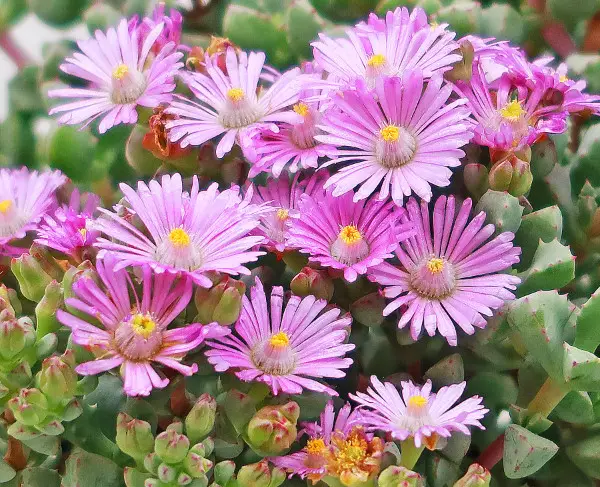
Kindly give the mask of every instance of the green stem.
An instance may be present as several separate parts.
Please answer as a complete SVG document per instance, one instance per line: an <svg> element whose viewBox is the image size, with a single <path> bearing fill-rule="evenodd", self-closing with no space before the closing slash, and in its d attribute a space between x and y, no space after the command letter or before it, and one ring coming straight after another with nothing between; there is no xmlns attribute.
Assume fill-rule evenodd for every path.
<svg viewBox="0 0 600 487"><path fill-rule="evenodd" d="M411 437L401 442L401 458L400 465L410 470L412 470L416 464L419 458L425 447L423 446L417 448L414 443L414 439Z"/></svg>
<svg viewBox="0 0 600 487"><path fill-rule="evenodd" d="M545 417L547 417L566 395L568 391L566 388L558 384L552 379L549 377L529 404L527 408L530 414L538 413Z"/></svg>

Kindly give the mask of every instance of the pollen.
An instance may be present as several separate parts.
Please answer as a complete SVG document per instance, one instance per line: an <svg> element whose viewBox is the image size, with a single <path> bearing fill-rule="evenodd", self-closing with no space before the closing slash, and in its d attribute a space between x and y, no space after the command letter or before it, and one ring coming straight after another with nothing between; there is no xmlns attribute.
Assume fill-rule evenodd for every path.
<svg viewBox="0 0 600 487"><path fill-rule="evenodd" d="M408 406L415 409L421 409L428 405L428 399L423 396L419 395L415 395L415 396L410 397L408 401Z"/></svg>
<svg viewBox="0 0 600 487"><path fill-rule="evenodd" d="M394 125L388 125L380 130L380 134L383 140L387 142L395 142L399 139L400 131L398 127Z"/></svg>
<svg viewBox="0 0 600 487"><path fill-rule="evenodd" d="M308 454L315 455L320 455L326 450L326 446L322 438L317 438L308 440L305 450Z"/></svg>
<svg viewBox="0 0 600 487"><path fill-rule="evenodd" d="M500 114L506 119L510 121L514 122L518 120L526 113L521 104L518 100L513 100L505 105L500 111Z"/></svg>
<svg viewBox="0 0 600 487"><path fill-rule="evenodd" d="M170 241L174 246L179 247L185 247L189 246L190 242L190 236L186 231L181 228L175 228L170 232L168 237Z"/></svg>
<svg viewBox="0 0 600 487"><path fill-rule="evenodd" d="M286 221L289 217L289 210L284 208L281 208L277 210L276 215L279 220L283 222L284 221Z"/></svg>
<svg viewBox="0 0 600 487"><path fill-rule="evenodd" d="M245 95L244 91L240 88L232 88L227 91L227 97L233 102L238 102L242 100L245 96Z"/></svg>
<svg viewBox="0 0 600 487"><path fill-rule="evenodd" d="M355 225L347 225L341 229L340 234L339 232L339 237L345 244L350 245L360 242L363 238L360 232Z"/></svg>
<svg viewBox="0 0 600 487"><path fill-rule="evenodd" d="M136 334L141 336L146 339L150 336L155 329L156 328L156 324L149 315L145 314L136 314L133 318L131 322L132 329Z"/></svg>
<svg viewBox="0 0 600 487"><path fill-rule="evenodd" d="M82 228L78 230L83 239L85 240L87 236L87 230L86 228Z"/></svg>
<svg viewBox="0 0 600 487"><path fill-rule="evenodd" d="M433 274L436 274L441 272L444 268L444 260L440 258L431 258L427 263L427 267L429 271Z"/></svg>
<svg viewBox="0 0 600 487"><path fill-rule="evenodd" d="M385 56L381 54L374 54L369 58L367 62L368 66L375 68L379 68L385 64L386 60Z"/></svg>
<svg viewBox="0 0 600 487"><path fill-rule="evenodd" d="M7 199L5 200L0 201L0 213L5 214L10 210L13 204L14 203L10 200Z"/></svg>
<svg viewBox="0 0 600 487"><path fill-rule="evenodd" d="M309 109L308 105L302 102L299 102L293 106L293 110L299 115L303 117L304 117L309 113Z"/></svg>
<svg viewBox="0 0 600 487"><path fill-rule="evenodd" d="M569 79L566 75L562 75L559 77L559 81L562 83L565 83L570 80Z"/></svg>
<svg viewBox="0 0 600 487"><path fill-rule="evenodd" d="M282 348L287 348L290 342L288 334L284 332L279 332L270 337L269 343L272 347L281 349Z"/></svg>
<svg viewBox="0 0 600 487"><path fill-rule="evenodd" d="M123 64L119 64L113 71L112 73L112 77L117 80L122 80L129 72L129 68L127 65Z"/></svg>

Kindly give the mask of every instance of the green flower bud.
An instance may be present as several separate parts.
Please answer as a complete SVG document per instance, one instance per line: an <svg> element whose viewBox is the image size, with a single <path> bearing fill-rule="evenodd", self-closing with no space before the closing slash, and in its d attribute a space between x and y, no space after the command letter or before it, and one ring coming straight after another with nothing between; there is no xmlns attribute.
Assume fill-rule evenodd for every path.
<svg viewBox="0 0 600 487"><path fill-rule="evenodd" d="M454 487L489 487L491 479L491 475L489 471L480 465L475 463L470 466L466 474L454 484Z"/></svg>
<svg viewBox="0 0 600 487"><path fill-rule="evenodd" d="M38 261L31 255L26 253L17 258L13 258L11 264L11 270L15 276L19 283L20 289L23 295L28 299L35 302L39 302L44 295L46 287L53 279L46 273Z"/></svg>
<svg viewBox="0 0 600 487"><path fill-rule="evenodd" d="M233 476L236 467L235 462L230 460L226 460L215 464L213 473L214 477L214 482L224 487Z"/></svg>
<svg viewBox="0 0 600 487"><path fill-rule="evenodd" d="M185 427L186 433L191 442L195 443L205 438L213 429L215 422L217 404L215 399L209 394L205 393L200 396L185 419Z"/></svg>
<svg viewBox="0 0 600 487"><path fill-rule="evenodd" d="M40 338L50 333L55 332L59 329L61 325L56 318L56 311L63 305L62 294L62 289L61 285L58 281L54 280L49 283L41 300L37 305L35 309L37 329L37 333Z"/></svg>
<svg viewBox="0 0 600 487"><path fill-rule="evenodd" d="M198 313L196 317L196 321L207 324L208 323L217 322L221 325L227 326L232 324L238 319L241 309L242 298L245 292L245 284L226 275L210 289L200 288L197 289L194 298Z"/></svg>
<svg viewBox="0 0 600 487"><path fill-rule="evenodd" d="M177 469L164 463L159 465L157 473L159 480L165 483L169 483L175 480L177 476Z"/></svg>
<svg viewBox="0 0 600 487"><path fill-rule="evenodd" d="M516 157L512 163L513 167L512 178L508 189L509 193L516 197L524 195L531 189L533 178L530 167L530 164Z"/></svg>
<svg viewBox="0 0 600 487"><path fill-rule="evenodd" d="M55 401L59 403L67 403L75 396L77 389L77 375L74 369L75 362L72 350L68 350L61 356L51 356L43 361L41 370L38 374L38 385L40 389L47 397L51 401Z"/></svg>
<svg viewBox="0 0 600 487"><path fill-rule="evenodd" d="M263 460L257 463L243 466L238 473L237 480L240 487L277 487L283 483L285 479L285 472L277 467L270 471L269 465L267 460Z"/></svg>
<svg viewBox="0 0 600 487"><path fill-rule="evenodd" d="M152 478L148 479L146 479L144 483L144 487L162 487L162 483L160 480Z"/></svg>
<svg viewBox="0 0 600 487"><path fill-rule="evenodd" d="M4 284L0 284L0 312L4 311L6 310L8 314L13 315L13 316L17 314L12 304L11 299L11 295L10 290Z"/></svg>
<svg viewBox="0 0 600 487"><path fill-rule="evenodd" d="M167 430L156 437L154 448L156 453L165 463L172 464L177 464L184 460L189 450L190 442L188 438L184 435L180 434L174 430Z"/></svg>
<svg viewBox="0 0 600 487"><path fill-rule="evenodd" d="M296 425L300 410L296 402L288 402L287 404L279 406L265 406L256 413L250 421L247 428L247 433L250 445L264 453L270 455L279 454L289 449L291 445L297 437L297 430Z"/></svg>
<svg viewBox="0 0 600 487"><path fill-rule="evenodd" d="M377 482L379 487L424 487L424 481L422 476L402 466L391 466L387 468L380 474Z"/></svg>
<svg viewBox="0 0 600 487"><path fill-rule="evenodd" d="M153 451L154 445L154 438L152 433L150 424L144 421L133 418L125 413L119 413L117 420L117 425L116 442L119 449L139 462L143 460L147 455Z"/></svg>
<svg viewBox="0 0 600 487"><path fill-rule="evenodd" d="M186 456L183 462L184 467L186 472L194 478L199 478L206 474L213 466L213 462L205 458L201 455L191 450Z"/></svg>
<svg viewBox="0 0 600 487"><path fill-rule="evenodd" d="M18 319L7 310L5 310L0 313L0 361L4 362L4 366L5 370L10 370L23 360L33 360L32 353L34 353L33 346L36 340L35 331L32 321L26 317Z"/></svg>
<svg viewBox="0 0 600 487"><path fill-rule="evenodd" d="M511 164L507 159L494 165L491 169L488 177L489 185L492 190L499 191L507 191L510 185L513 173L513 168Z"/></svg>
<svg viewBox="0 0 600 487"><path fill-rule="evenodd" d="M184 472L182 472L177 478L177 485L186 486L192 483L193 479L190 475ZM204 478L206 478L208 484L208 477L207 479L205 475Z"/></svg>
<svg viewBox="0 0 600 487"><path fill-rule="evenodd" d="M333 280L329 278L327 272L314 269L305 266L292 280L290 286L293 293L302 297L310 295L313 295L319 299L332 300L334 289Z"/></svg>
<svg viewBox="0 0 600 487"><path fill-rule="evenodd" d="M40 390L34 388L32 389L21 389L18 396L15 397L8 402L8 405L16 419L21 423L28 426L36 426L42 424L47 417L48 413L48 403L46 397Z"/></svg>
<svg viewBox="0 0 600 487"><path fill-rule="evenodd" d="M143 464L147 471L156 474L157 471L160 464L162 463L160 457L156 453L152 452L145 456L143 460Z"/></svg>
<svg viewBox="0 0 600 487"><path fill-rule="evenodd" d="M463 172L464 182L467 189L475 198L479 199L487 190L489 186L488 181L488 170L484 165L477 163L470 163L465 166Z"/></svg>

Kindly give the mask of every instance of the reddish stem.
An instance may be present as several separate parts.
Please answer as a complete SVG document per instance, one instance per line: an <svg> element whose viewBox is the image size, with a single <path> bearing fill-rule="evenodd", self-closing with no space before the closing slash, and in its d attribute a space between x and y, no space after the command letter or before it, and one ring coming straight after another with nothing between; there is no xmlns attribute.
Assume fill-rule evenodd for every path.
<svg viewBox="0 0 600 487"><path fill-rule="evenodd" d="M497 439L493 441L479 457L476 462L488 470L490 470L501 460L503 456L504 443L505 437L503 432Z"/></svg>
<svg viewBox="0 0 600 487"><path fill-rule="evenodd" d="M14 41L13 41L8 32L0 32L0 47L8 56L12 60L19 70L22 70L26 65L31 64L31 60L29 58Z"/></svg>
<svg viewBox="0 0 600 487"><path fill-rule="evenodd" d="M542 35L544 39L557 53L560 57L565 58L578 49L567 31L564 25L558 22L548 21L542 29Z"/></svg>

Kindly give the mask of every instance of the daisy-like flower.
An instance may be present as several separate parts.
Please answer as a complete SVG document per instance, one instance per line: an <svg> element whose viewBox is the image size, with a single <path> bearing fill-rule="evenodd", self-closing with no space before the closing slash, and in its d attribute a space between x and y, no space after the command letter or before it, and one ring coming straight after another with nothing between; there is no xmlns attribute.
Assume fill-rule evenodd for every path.
<svg viewBox="0 0 600 487"><path fill-rule="evenodd" d="M175 9L170 9L168 16L166 13L166 7L164 2L159 2L155 7L152 13L152 17L144 17L139 25L137 16L133 17L129 24L130 30L137 29L139 33L139 39L140 47L142 47L144 41L158 25L163 24L163 29L151 49L153 53L158 54L163 47L169 43L173 43L176 48L180 46L183 18L180 12Z"/></svg>
<svg viewBox="0 0 600 487"><path fill-rule="evenodd" d="M441 75L435 75L425 84L421 72L414 71L405 74L404 78L380 78L377 82L374 94L358 83L356 90L344 92L336 98L335 104L339 109L332 109L328 111L319 127L328 135L316 135L321 142L346 148L336 150L324 167L334 164L351 162L336 173L326 182L326 187L334 186L333 195L338 196L360 186L354 197L355 201L367 198L381 185L379 198L385 200L391 195L396 204L401 204L404 197L414 192L423 199L429 200L432 194L431 185L447 186L452 172L449 167L459 166L464 153L460 148L469 142L472 136L468 110L463 105L468 102L461 98L448 103L453 88L443 82Z"/></svg>
<svg viewBox="0 0 600 487"><path fill-rule="evenodd" d="M416 234L400 244L395 252L402 266L397 267L387 262L371 269L368 278L384 286L383 293L385 297L393 299L382 312L386 316L402 306L408 307L401 315L398 325L401 329L410 323L412 339L418 339L423 327L431 337L438 331L452 345L457 345L457 335L454 322L467 334L474 334L475 327L482 328L487 324L484 316L492 316L492 310L500 308L507 301L515 298L512 292L520 281L519 277L500 273L519 261L520 248L513 246L514 233L504 232L490 240L495 230L492 224L485 225L485 213L481 212L469 221L472 204L470 199L465 200L455 216L455 201L453 197L442 196L437 199L431 220L428 204L422 201L420 206L412 197L407 204L408 219L416 225Z"/></svg>
<svg viewBox="0 0 600 487"><path fill-rule="evenodd" d="M95 38L77 42L82 53L76 53L59 67L66 73L90 82L90 86L86 88L68 88L52 90L47 94L51 97L73 100L50 109L50 115L59 114L58 122L65 124L88 124L100 117L99 132L104 133L113 126L123 123L134 124L138 118L136 107L141 106L151 108L170 101L175 87L174 77L183 64L178 62L183 55L175 50L175 43L168 43L155 55L149 53L163 30L164 23L157 24L147 35L140 50L138 38L141 34L138 29L129 30L127 22L124 18L116 30L112 27L105 33L96 30Z"/></svg>
<svg viewBox="0 0 600 487"><path fill-rule="evenodd" d="M271 458L272 463L288 472L290 476L297 475L303 478L308 478L312 483L316 483L327 474L327 468L328 450L331 444L333 433L347 435L360 421L357 411L351 411L351 406L347 402L335 415L333 402L329 401L321 414L318 422L304 423L303 428L297 436L301 437L305 434L309 436L306 445L301 451L285 456ZM369 435L368 440L373 437Z"/></svg>
<svg viewBox="0 0 600 487"><path fill-rule="evenodd" d="M170 131L170 139L184 147L189 145L198 146L211 139L222 136L216 148L217 157L221 158L228 153L236 142L247 151L252 143L252 135L260 128L269 128L274 132L278 132L278 126L274 122L292 122L301 120L301 116L292 111L282 111L297 102L300 88L299 69L295 68L278 77L268 89L263 90L258 86L265 60L265 54L254 52L248 54L244 52L237 53L233 47L228 47L226 54L226 75L207 54L205 66L207 74L197 73L186 73L185 81L200 103L181 98L172 102L167 112L180 117L168 123L167 127Z"/></svg>
<svg viewBox="0 0 600 487"><path fill-rule="evenodd" d="M273 209L261 218L257 233L265 236L264 246L271 251L282 252L291 248L287 240L290 223L299 217L298 204L303 193L309 195L322 190L324 180L329 174L325 171L319 171L309 178L301 178L301 174L296 174L291 182L287 176L277 179L270 179L265 186L255 186L255 192L251 201L256 204L269 204Z"/></svg>
<svg viewBox="0 0 600 487"><path fill-rule="evenodd" d="M27 232L36 228L43 215L52 210L56 204L55 192L67 179L58 171L49 171L45 172L31 171L24 167L20 169L0 169L0 255L8 255L15 256L25 250L10 246L9 242L25 237Z"/></svg>
<svg viewBox="0 0 600 487"><path fill-rule="evenodd" d="M100 233L92 227L96 211L100 203L100 199L97 195L88 193L82 197L76 188L72 193L68 204L57 209L52 216L46 215L43 222L38 228L36 242L40 244L68 255L81 261L83 257L82 253L93 245Z"/></svg>
<svg viewBox="0 0 600 487"><path fill-rule="evenodd" d="M409 222L400 225L398 220L405 213L404 209L398 207L391 201L380 201L375 197L353 203L353 193L349 192L339 197L333 197L330 192L321 191L312 196L304 195L301 200L299 217L292 221L288 239L288 245L308 254L310 261L317 262L322 266L343 271L344 277L349 282L355 281L359 275L365 274L370 267L379 265L386 259L393 257L393 252L401 241L414 234L413 225Z"/></svg>
<svg viewBox="0 0 600 487"><path fill-rule="evenodd" d="M269 311L263 285L257 277L256 284L251 291L251 300L244 296L241 314L235 326L236 336L232 335L207 343L211 347L204 353L217 372L233 369L240 380L262 382L268 385L275 395L282 393L299 394L305 389L337 395L332 388L314 379L327 378L339 378L345 375L343 370L352 364L352 359L342 357L356 346L345 342L352 319L347 315L340 317L340 309L334 308L323 312L327 305L326 300L317 300L313 295L302 298L293 295L283 307L283 287L274 287L271 294Z"/></svg>
<svg viewBox="0 0 600 487"><path fill-rule="evenodd" d="M71 329L74 342L87 348L97 356L95 360L78 365L76 371L82 375L94 375L119 367L124 381L124 392L131 396L147 396L155 388L163 388L170 382L154 370L153 363L173 369L187 377L197 371L197 364L189 366L180 363L186 353L196 348L208 337L220 336L230 331L225 326L192 324L181 328L167 329L168 325L185 309L192 296L192 281L186 277L178 278L171 274L153 274L149 266L144 266L141 271L142 295L140 299L126 270L116 268L116 261L110 255L105 260L97 262L97 271L103 285L98 285L93 278L84 276L77 280L73 287L75 297L66 299L66 304L100 322L100 327L62 310L57 311L57 317L60 322Z"/></svg>
<svg viewBox="0 0 600 487"><path fill-rule="evenodd" d="M94 227L105 233L109 238L99 238L96 246L102 249L97 257L101 258L108 253L113 254L119 262L118 268L148 264L157 272L183 273L190 275L197 284L207 288L214 285L206 273L214 271L235 275L251 272L242 264L255 261L263 252L249 250L263 242L264 236L249 234L260 224L260 217L271 211L269 206L250 204L252 189L248 191L243 200L237 187L219 192L216 182L206 190L199 191L198 178L194 176L190 195L183 192L181 175L163 175L161 183L152 180L147 186L144 182L138 182L137 191L125 184L121 184L120 188L130 206L145 227L143 233L117 213L103 209Z"/></svg>
<svg viewBox="0 0 600 487"><path fill-rule="evenodd" d="M488 411L482 404L482 397L474 396L456 405L456 403L465 390L466 382L443 387L436 393L432 393L431 381L427 381L421 388L410 381L401 381L402 395L392 383L383 383L375 376L371 376L371 385L365 393L350 394L350 398L360 404L361 422L371 430L380 430L390 434L396 439L402 441L412 438L416 447L426 446L431 450L435 449L439 437L448 438L455 430L470 436L469 425L484 429L480 421Z"/></svg>
<svg viewBox="0 0 600 487"><path fill-rule="evenodd" d="M367 24L359 24L356 28L347 30L347 38L332 39L323 34L319 34L319 40L312 43L315 60L326 71L344 83L349 84L358 79L363 79L372 87L379 76L401 76L405 71L418 69L427 78L451 69L452 65L461 60L461 55L456 52L459 46L454 40L455 34L446 30L447 24L443 24L433 27L428 24L425 12L419 8L414 8L411 14L405 7L387 13L385 20L372 16Z"/></svg>
<svg viewBox="0 0 600 487"><path fill-rule="evenodd" d="M474 62L472 79L468 82L459 81L455 84L460 94L469 100L469 107L477 124L474 129L474 142L492 149L504 151L521 150L534 143L542 133L563 133L566 129L567 110L554 106L544 106L543 99L551 85L542 73L534 72L534 82L531 89L518 89L510 75L504 74L493 84L498 87L494 89L487 79L479 62Z"/></svg>

